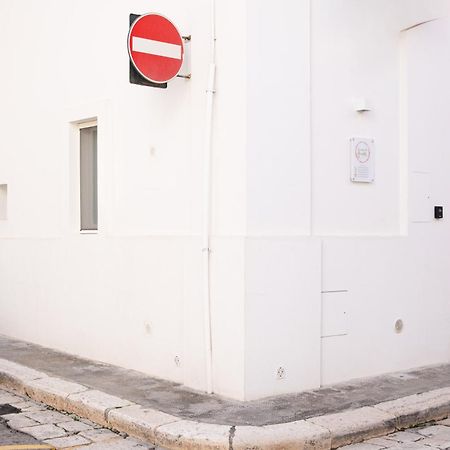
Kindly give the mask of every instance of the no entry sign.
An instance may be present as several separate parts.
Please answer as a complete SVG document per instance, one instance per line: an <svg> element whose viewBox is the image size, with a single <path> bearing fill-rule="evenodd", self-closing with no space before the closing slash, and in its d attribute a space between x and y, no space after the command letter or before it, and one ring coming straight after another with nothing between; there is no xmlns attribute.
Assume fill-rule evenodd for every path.
<svg viewBox="0 0 450 450"><path fill-rule="evenodd" d="M184 57L184 48L183 39L179 32L173 23L162 15L151 13L140 16L132 25L128 37L128 49L131 61L138 72L147 80L156 83L166 83L178 75L182 66Z"/></svg>

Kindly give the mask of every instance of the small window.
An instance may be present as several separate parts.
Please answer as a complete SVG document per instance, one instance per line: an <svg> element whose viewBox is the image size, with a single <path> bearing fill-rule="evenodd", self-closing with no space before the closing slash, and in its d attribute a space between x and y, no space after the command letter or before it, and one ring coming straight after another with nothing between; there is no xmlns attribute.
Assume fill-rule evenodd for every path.
<svg viewBox="0 0 450 450"><path fill-rule="evenodd" d="M7 220L7 184L0 184L0 220Z"/></svg>
<svg viewBox="0 0 450 450"><path fill-rule="evenodd" d="M80 227L81 231L98 231L98 187L97 164L97 126L88 126L80 129Z"/></svg>

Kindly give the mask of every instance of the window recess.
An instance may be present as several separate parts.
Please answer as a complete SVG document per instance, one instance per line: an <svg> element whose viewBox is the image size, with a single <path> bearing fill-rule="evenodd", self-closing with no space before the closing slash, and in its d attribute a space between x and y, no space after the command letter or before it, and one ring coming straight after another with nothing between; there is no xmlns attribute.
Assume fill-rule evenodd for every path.
<svg viewBox="0 0 450 450"><path fill-rule="evenodd" d="M80 166L80 231L93 232L98 231L98 179L97 156L97 125L80 127L80 152L79 156Z"/></svg>

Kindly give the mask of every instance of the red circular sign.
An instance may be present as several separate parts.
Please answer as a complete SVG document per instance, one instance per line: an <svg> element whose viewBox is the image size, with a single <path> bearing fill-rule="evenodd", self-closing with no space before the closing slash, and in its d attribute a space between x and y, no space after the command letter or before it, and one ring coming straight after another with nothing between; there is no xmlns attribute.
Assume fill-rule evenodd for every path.
<svg viewBox="0 0 450 450"><path fill-rule="evenodd" d="M133 24L130 29L128 37L128 49L131 61L138 72L146 79L152 82L159 83L165 83L177 76L181 68L184 57L184 45L182 37L173 23L166 18L158 14L151 13L140 16Z"/></svg>

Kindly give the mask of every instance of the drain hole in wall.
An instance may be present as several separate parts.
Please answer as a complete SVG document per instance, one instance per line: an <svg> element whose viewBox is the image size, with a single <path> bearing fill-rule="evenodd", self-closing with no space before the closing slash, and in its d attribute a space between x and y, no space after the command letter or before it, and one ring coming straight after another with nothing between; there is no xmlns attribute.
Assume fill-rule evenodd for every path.
<svg viewBox="0 0 450 450"><path fill-rule="evenodd" d="M398 319L395 323L395 331L398 335L399 334L403 331L404 325L403 321L400 319Z"/></svg>

